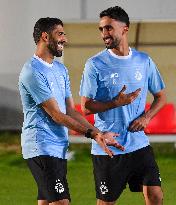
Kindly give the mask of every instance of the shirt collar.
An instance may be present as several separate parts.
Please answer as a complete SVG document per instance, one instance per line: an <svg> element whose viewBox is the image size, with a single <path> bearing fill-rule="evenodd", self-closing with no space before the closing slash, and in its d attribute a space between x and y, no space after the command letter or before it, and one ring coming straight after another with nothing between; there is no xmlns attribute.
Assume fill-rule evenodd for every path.
<svg viewBox="0 0 176 205"><path fill-rule="evenodd" d="M127 59L131 57L132 55L132 51L130 47L129 48L129 54L126 56L119 56L116 54L110 49L108 49L108 52L114 57L118 59Z"/></svg>
<svg viewBox="0 0 176 205"><path fill-rule="evenodd" d="M53 65L53 63L51 63L51 64L45 61L39 57L35 54L34 53L33 57L38 60L43 64L46 66L51 68Z"/></svg>

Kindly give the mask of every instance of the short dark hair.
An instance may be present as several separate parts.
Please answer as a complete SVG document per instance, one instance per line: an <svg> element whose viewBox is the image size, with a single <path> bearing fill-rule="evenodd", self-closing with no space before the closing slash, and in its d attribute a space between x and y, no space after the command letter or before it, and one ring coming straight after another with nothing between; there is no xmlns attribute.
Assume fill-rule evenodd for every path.
<svg viewBox="0 0 176 205"><path fill-rule="evenodd" d="M103 16L107 16L111 18L125 23L127 27L128 26L129 28L130 23L128 14L120 7L118 6L114 6L116 7L111 7L107 9L102 11L100 14L100 18L105 17Z"/></svg>
<svg viewBox="0 0 176 205"><path fill-rule="evenodd" d="M45 18L40 18L35 24L33 33L33 37L36 44L38 43L42 34L42 32L46 32L49 33L54 29L56 25L60 25L63 26L63 22L59 19L57 18L53 18L47 17Z"/></svg>

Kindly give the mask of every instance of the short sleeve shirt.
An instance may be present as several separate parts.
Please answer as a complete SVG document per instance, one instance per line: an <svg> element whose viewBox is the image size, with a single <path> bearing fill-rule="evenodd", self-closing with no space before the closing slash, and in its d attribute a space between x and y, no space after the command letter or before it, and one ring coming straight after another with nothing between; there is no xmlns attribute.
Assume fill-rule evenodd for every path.
<svg viewBox="0 0 176 205"><path fill-rule="evenodd" d="M60 110L64 113L66 113L66 107L65 102L67 98L71 97L70 84L68 72L65 66L57 61L53 61L53 64L48 64L35 56L28 60L23 67L19 77L19 89L23 106L24 120L22 131L21 139L23 158L29 158L41 155L46 155L53 156L61 158L65 158L68 145L68 132L67 128L60 124L55 123L47 113L41 108L40 104L51 98L55 98L59 106Z"/></svg>
<svg viewBox="0 0 176 205"><path fill-rule="evenodd" d="M119 107L102 112L95 115L95 126L102 131L112 131L120 134L121 135L115 139L125 147L125 151L123 152L115 148L111 148L115 154L122 154L131 152L146 146L149 144L148 138L143 131L135 132L131 132L127 130L131 122L140 116L144 112L145 108L147 94L148 90L154 94L162 90L165 86L162 78L157 67L151 58L146 54L142 52L139 52L134 49L130 49L130 52L128 56L118 56L112 53L112 51L106 49L89 59L86 63L84 71L82 77L80 88L80 96L87 97L97 101L106 102L112 100L121 90L125 84L127 88L125 93L129 93L134 91L139 88L141 88L140 95L131 104ZM92 154L105 154L98 144L93 140L92 149Z"/></svg>

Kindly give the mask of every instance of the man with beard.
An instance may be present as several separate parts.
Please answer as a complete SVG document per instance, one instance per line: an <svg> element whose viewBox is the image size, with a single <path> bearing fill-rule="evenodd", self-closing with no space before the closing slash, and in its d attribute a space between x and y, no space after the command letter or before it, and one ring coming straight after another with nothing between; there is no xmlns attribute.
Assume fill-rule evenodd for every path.
<svg viewBox="0 0 176 205"><path fill-rule="evenodd" d="M23 107L24 119L21 138L22 138L22 151L24 159L26 159L27 163L38 186L38 205L46 205L50 204L55 205L68 205L70 200L69 191L66 176L67 170L66 157L66 153L68 146L68 128L86 135L86 137L94 139L105 152L112 158L113 153L106 145L105 139L112 145L119 149L123 150L122 146L115 141L114 136L118 135L111 132L101 133L98 129L87 122L79 113L74 110L74 104L70 89L70 83L67 68L59 62L54 60L54 56L61 57L64 45L67 41L63 27L63 23L60 19L47 17L49 18L42 18L37 21L34 27L33 37L37 47L34 56L25 63L19 77L19 88Z"/></svg>
<svg viewBox="0 0 176 205"><path fill-rule="evenodd" d="M131 191L142 191L143 193L146 205L162 205L163 196L161 186L159 170L153 155L152 148L150 147L148 137L144 134L144 129L152 118L163 106L166 102L164 90L164 84L162 79L156 66L150 57L145 53L130 48L128 44L127 36L130 24L128 14L122 8L115 6L101 12L100 17L99 30L106 46L106 49L89 59L86 63L82 79L80 90L82 108L85 114L95 113L95 126L99 128L102 132L109 131L116 132L120 134L117 140L126 149L123 151L112 148L115 155L113 158L108 158L106 154L93 139L92 142L92 154L97 201L97 205L114 205L116 201L128 183ZM139 95L132 103L127 105L125 91L138 93L140 91ZM146 98L148 89L151 92L154 98L150 109L145 113Z"/></svg>

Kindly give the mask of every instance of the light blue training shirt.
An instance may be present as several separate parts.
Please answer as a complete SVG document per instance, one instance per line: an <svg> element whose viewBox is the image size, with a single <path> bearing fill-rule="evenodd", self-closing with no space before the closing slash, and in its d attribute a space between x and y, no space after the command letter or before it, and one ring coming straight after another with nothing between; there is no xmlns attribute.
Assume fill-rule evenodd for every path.
<svg viewBox="0 0 176 205"><path fill-rule="evenodd" d="M119 107L95 114L95 125L99 130L104 131L110 131L121 134L116 138L119 143L125 147L125 151L121 151L116 148L112 147L111 148L115 154L122 154L129 153L149 145L149 140L144 131L132 132L128 131L128 128L131 122L132 122L137 118L144 113L146 101L147 94L148 90L153 94L154 94L162 90L165 86L161 76L155 64L150 57L146 54L130 48L129 56L118 56L114 54L111 50L106 49L94 56L87 60L83 74L81 83L80 88L80 96L88 97L96 101L106 102L111 100L118 95L124 85L128 86L125 93L129 93L134 91L139 88L141 88L140 94L131 104ZM105 153L93 139L92 144L92 149L91 153L95 155L105 155Z"/></svg>
<svg viewBox="0 0 176 205"><path fill-rule="evenodd" d="M23 106L24 120L21 137L22 152L24 159L35 157L35 156L46 155L52 156L64 159L66 158L66 153L68 146L68 132L67 128L60 124L56 124L46 112L41 108L40 104L51 98L55 98L60 108L61 112L66 113L66 106L65 104L66 98L71 97L70 84L68 72L65 66L59 62L54 60L52 64L47 63L38 57L39 56L34 55L31 59L26 62L23 67L19 77L19 89Z"/></svg>

